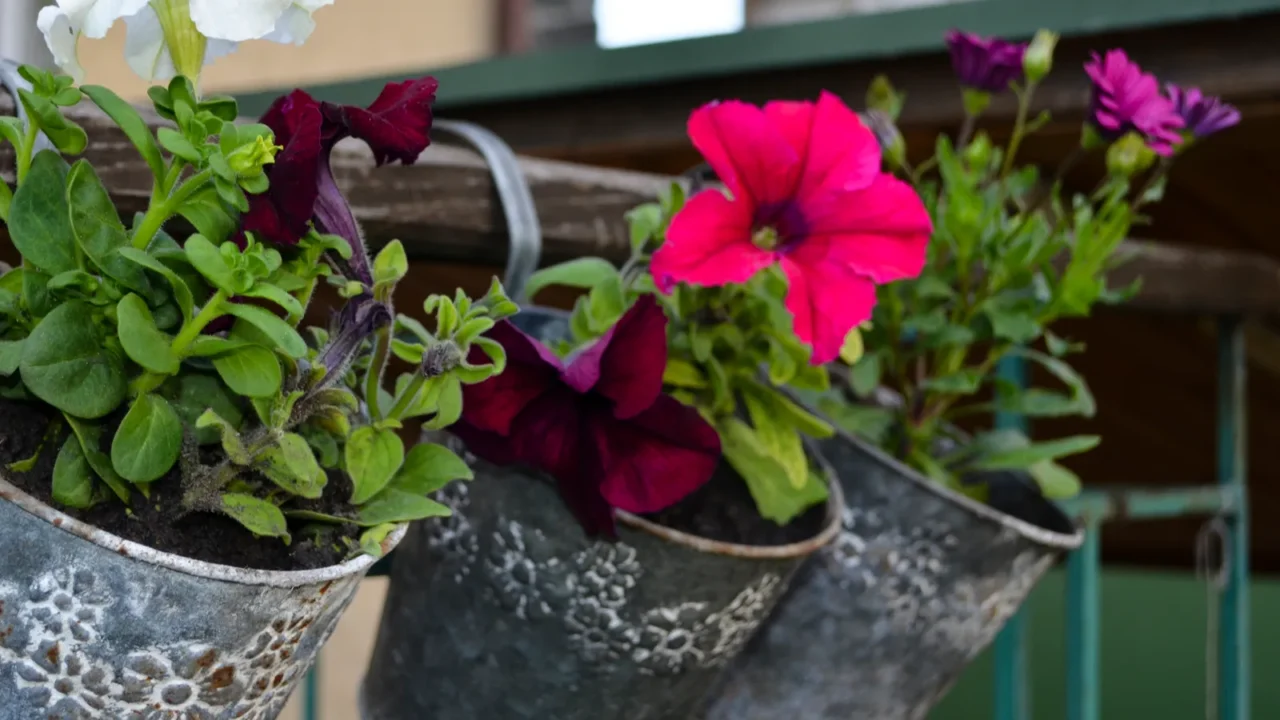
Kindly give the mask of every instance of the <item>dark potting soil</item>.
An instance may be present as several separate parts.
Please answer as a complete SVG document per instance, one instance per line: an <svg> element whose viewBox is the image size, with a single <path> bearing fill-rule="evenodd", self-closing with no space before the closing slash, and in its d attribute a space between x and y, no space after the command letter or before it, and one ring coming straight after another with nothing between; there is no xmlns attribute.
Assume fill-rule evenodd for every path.
<svg viewBox="0 0 1280 720"><path fill-rule="evenodd" d="M113 497L85 511L63 507L52 500L52 472L58 449L66 435L66 430L52 442L40 446L56 414L44 406L0 399L0 467L28 459L39 449L39 457L33 468L26 472L7 471L5 475L15 486L54 508L106 532L161 551L201 561L250 569L273 570L306 570L342 563L349 552L340 539L357 537L360 531L354 524L328 528L318 539L295 533L290 545L277 538L256 538L239 524L225 516L208 513L183 514L181 476L176 468L151 486L149 499L135 491L128 509ZM306 509L337 515L352 490L349 481L341 474L332 474L321 499L307 502ZM104 452L109 453L111 433L104 433Z"/></svg>
<svg viewBox="0 0 1280 720"><path fill-rule="evenodd" d="M802 542L816 537L825 527L827 511L825 503L813 506L785 526L781 526L760 516L753 499L744 480L726 464L724 462L709 482L675 505L660 512L643 516L647 519L672 529L712 540L751 546L776 546Z"/></svg>

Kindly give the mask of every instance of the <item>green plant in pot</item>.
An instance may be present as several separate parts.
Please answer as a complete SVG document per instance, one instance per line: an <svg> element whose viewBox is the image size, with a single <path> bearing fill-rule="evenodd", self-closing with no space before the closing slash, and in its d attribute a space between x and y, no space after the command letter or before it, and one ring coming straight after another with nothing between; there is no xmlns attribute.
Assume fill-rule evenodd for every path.
<svg viewBox="0 0 1280 720"><path fill-rule="evenodd" d="M886 165L921 195L934 221L927 262L919 276L880 287L862 358L837 370L834 388L806 396L842 430L821 445L840 477L848 505L842 535L786 600L766 632L721 689L707 716L713 720L750 720L787 714L804 717L923 717L1011 616L1062 551L1077 546L1082 536L1053 501L1079 492L1079 479L1057 460L1096 446L1095 434L1033 441L1023 431L991 427L996 412L1035 418L1092 417L1096 401L1067 360L1084 347L1051 331L1060 319L1087 317L1095 305L1121 302L1139 287L1112 288L1107 275L1125 259L1123 243L1148 206L1160 200L1174 158L1199 139L1238 122L1236 110L1197 91L1162 85L1116 49L1093 57L1083 70L1094 91L1079 145L1051 172L1018 160L1022 142L1050 120L1046 113L1032 117L1034 92L1051 68L1055 36L1043 31L1027 44L953 31L946 37L960 85L965 121L957 134L941 134L930 156L913 164L894 123L905 99L881 76L868 91L866 118L885 148ZM1008 143L1001 148L978 126L993 94L1012 93L1018 109ZM1072 192L1064 185L1070 170L1090 152L1105 158L1105 171L1088 192ZM997 369L1012 358L1042 370L1054 387L1023 387ZM804 629L820 625L832 634L830 644L803 641ZM974 435L960 431L959 424L980 429Z"/></svg>
<svg viewBox="0 0 1280 720"><path fill-rule="evenodd" d="M397 563L362 700L367 718L418 716L599 718L684 717L695 711L720 672L741 651L803 560L828 542L839 527L840 495L821 459L806 450L807 441L833 434L833 428L790 397L793 388L827 389L826 363L857 346L857 326L870 315L875 285L915 274L923 263L930 223L924 205L907 184L880 170L880 148L871 132L835 97L825 93L817 102L773 103L762 108L735 102L714 103L692 113L689 135L714 166L750 167L753 172L688 197L678 184L660 200L631 212L631 256L621 267L589 257L542 269L525 284L531 295L552 284L588 289L571 313L531 307L493 329L509 360L502 376L465 388L462 420L451 429L475 458L476 481L452 498L459 521L445 534L425 529L411 534ZM483 652L487 667L455 666L454 652ZM721 218L734 225L720 233L706 232ZM504 693L511 684L536 691Z"/></svg>
<svg viewBox="0 0 1280 720"><path fill-rule="evenodd" d="M299 90L273 106L260 123L239 123L233 98L202 96L196 88L204 48L228 41L213 33L186 3L142 3L131 18L145 24L159 18L164 59L172 81L150 89L155 113L168 122L159 127L105 86L77 86L74 78L22 66L15 100L21 116L0 118L0 135L14 149L13 186L0 181L0 217L22 263L0 277L0 542L10 549L0 573L0 621L12 629L0 646L0 718L26 718L48 711L102 717L166 711L176 717L275 717L374 559L395 547L407 522L450 514L429 496L451 481L472 477L464 462L440 444L404 445L396 431L415 419L442 428L459 418L464 385L489 379L503 368L502 347L479 336L516 309L497 282L483 298L431 296L423 311L433 317L431 332L413 318L395 314L394 289L409 271L405 250L398 241L372 255L335 183L328 156L334 145L347 136L367 142L379 162L413 162L428 144L436 82L431 77L389 84L369 108L319 103ZM146 211L122 220L110 192L84 153L91 138L75 120L86 97L136 149L154 178ZM79 69L61 44L68 28L93 35L102 17L53 6L40 15L51 47L71 72ZM328 328L302 328L317 286L336 286L344 303ZM269 9L249 3L209 28L252 22ZM394 354L412 363L410 372L388 377L388 359Z"/></svg>

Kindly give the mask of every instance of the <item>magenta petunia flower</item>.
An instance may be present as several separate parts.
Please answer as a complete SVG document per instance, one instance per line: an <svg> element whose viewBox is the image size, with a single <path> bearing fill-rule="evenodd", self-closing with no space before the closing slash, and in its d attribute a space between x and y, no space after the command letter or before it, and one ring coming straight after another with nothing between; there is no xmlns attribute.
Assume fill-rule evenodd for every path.
<svg viewBox="0 0 1280 720"><path fill-rule="evenodd" d="M1091 61L1085 64L1085 70L1094 84L1090 115L1093 124L1102 136L1114 140L1134 130L1142 135L1152 150L1162 155L1171 155L1173 146L1181 142L1180 130L1184 125L1184 120L1177 112L1172 101L1161 93L1156 78L1145 72L1120 49L1112 49L1101 58L1095 52Z"/></svg>
<svg viewBox="0 0 1280 720"><path fill-rule="evenodd" d="M1215 96L1204 95L1198 88L1184 88L1168 82L1166 90L1177 114L1183 119L1186 129L1190 131L1194 137L1202 138L1236 125L1240 122L1241 115L1238 109Z"/></svg>
<svg viewBox="0 0 1280 720"><path fill-rule="evenodd" d="M1011 42L999 37L986 37L953 29L946 33L945 40L950 52L952 67L962 86L990 93L999 93L1009 90L1010 83L1023 75L1023 61L1028 44Z"/></svg>
<svg viewBox="0 0 1280 720"><path fill-rule="evenodd" d="M651 272L663 287L679 281L706 287L745 282L763 268L778 262L789 280L786 308L791 312L798 337L813 348L812 362L819 365L835 358L849 331L872 316L877 284L917 276L923 269L932 223L922 201L909 185L881 171L881 150L874 133L835 95L824 92L816 102L775 101L760 107L737 101L711 103L694 112L688 124L691 140L730 190L732 198L713 188L695 195L670 223L664 243L652 258Z"/></svg>
<svg viewBox="0 0 1280 720"><path fill-rule="evenodd" d="M709 480L720 460L719 435L696 410L662 393L662 376L667 362L666 317L652 296L643 296L603 337L564 363L544 346L503 320L488 333L507 350L506 371L484 382L464 387L463 419L451 428L475 454L496 464L525 463L555 477L561 496L589 535L616 535L613 508L635 513L656 512L677 503Z"/></svg>
<svg viewBox="0 0 1280 720"><path fill-rule="evenodd" d="M260 120L272 129L282 150L266 171L271 182L267 193L250 196L250 208L242 220L242 230L255 233L266 242L289 245L297 243L313 220L319 230L342 236L352 244L354 255L351 263L357 275L366 274L367 262L357 223L331 172L330 155L336 143L350 136L367 142L379 166L396 160L411 165L428 145L437 80L427 77L387 85L369 108L321 103L300 89L276 99Z"/></svg>

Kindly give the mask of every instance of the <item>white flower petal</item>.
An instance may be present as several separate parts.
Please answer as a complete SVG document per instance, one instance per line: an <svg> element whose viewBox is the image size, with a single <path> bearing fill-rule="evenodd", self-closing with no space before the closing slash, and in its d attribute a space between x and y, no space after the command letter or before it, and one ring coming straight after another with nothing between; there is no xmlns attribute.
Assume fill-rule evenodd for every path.
<svg viewBox="0 0 1280 720"><path fill-rule="evenodd" d="M263 39L279 43L301 45L307 40L315 28L315 21L311 16L310 12L294 4L286 9L277 23L273 31L264 36Z"/></svg>
<svg viewBox="0 0 1280 720"><path fill-rule="evenodd" d="M44 36L47 45L55 61L60 68L78 82L82 82L84 78L84 71L78 61L77 42L79 35L79 28L73 24L71 16L60 7L46 7L40 10L37 21L37 26Z"/></svg>
<svg viewBox="0 0 1280 720"><path fill-rule="evenodd" d="M292 4L292 0L190 0L191 17L199 30L208 38L228 40L237 42L262 38L274 30L281 15Z"/></svg>
<svg viewBox="0 0 1280 720"><path fill-rule="evenodd" d="M86 13L80 30L85 36L96 39L104 38L117 19L126 18L135 15L148 6L148 0L96 0Z"/></svg>
<svg viewBox="0 0 1280 720"><path fill-rule="evenodd" d="M177 73L164 38L159 19L154 10L148 7L141 12L126 19L127 31L125 50L126 60L136 74L149 81L167 81Z"/></svg>
<svg viewBox="0 0 1280 720"><path fill-rule="evenodd" d="M204 62L206 66L210 64L215 60L219 58L234 52L239 43L218 39L207 40Z"/></svg>

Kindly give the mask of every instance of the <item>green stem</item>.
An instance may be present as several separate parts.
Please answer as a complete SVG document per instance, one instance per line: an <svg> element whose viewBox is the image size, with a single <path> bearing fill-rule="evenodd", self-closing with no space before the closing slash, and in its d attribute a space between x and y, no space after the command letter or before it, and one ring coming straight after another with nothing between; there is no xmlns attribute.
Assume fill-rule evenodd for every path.
<svg viewBox="0 0 1280 720"><path fill-rule="evenodd" d="M212 171L206 170L193 176L183 183L166 199L162 199L158 181L153 189L152 201L135 234L132 242L134 249L145 250L164 225L192 195L205 187L212 178Z"/></svg>
<svg viewBox="0 0 1280 720"><path fill-rule="evenodd" d="M387 418L400 420L414 402L422 391L428 379L425 374L418 372L414 377L388 413Z"/></svg>
<svg viewBox="0 0 1280 720"><path fill-rule="evenodd" d="M293 327L297 328L304 318L317 286L319 277L312 277L304 288L296 292L295 297L301 306L301 311L290 315L288 321Z"/></svg>
<svg viewBox="0 0 1280 720"><path fill-rule="evenodd" d="M224 290L218 290L193 319L187 323L171 343L170 349L174 356L182 358L186 351L208 325L223 314L223 308L229 296ZM133 384L134 395L141 395L151 391L160 386L169 376L165 374L148 371L138 378Z"/></svg>
<svg viewBox="0 0 1280 720"><path fill-rule="evenodd" d="M1000 177L1002 181L1007 178L1012 169L1014 161L1026 131L1026 121L1035 84L1030 84L1024 89L1018 92L1018 109L1013 132L1002 166Z"/></svg>
<svg viewBox="0 0 1280 720"><path fill-rule="evenodd" d="M0 179L0 222L8 223L9 211L12 200L12 192L7 183Z"/></svg>
<svg viewBox="0 0 1280 720"><path fill-rule="evenodd" d="M166 198L170 195L175 185L180 178L181 174L187 165L185 161L180 158L174 158L173 162L162 181L162 187L161 191Z"/></svg>
<svg viewBox="0 0 1280 720"><path fill-rule="evenodd" d="M23 182L32 164L34 147L39 130L32 118L28 117L22 147L14 148L17 154L15 179L18 186Z"/></svg>
<svg viewBox="0 0 1280 720"><path fill-rule="evenodd" d="M374 342L374 349L369 368L365 378L365 400L368 407L371 420L376 421L383 419L380 409L379 395L383 370L389 358L391 332L389 327L385 327L377 331Z"/></svg>

